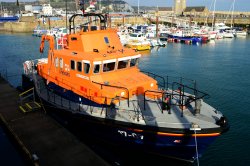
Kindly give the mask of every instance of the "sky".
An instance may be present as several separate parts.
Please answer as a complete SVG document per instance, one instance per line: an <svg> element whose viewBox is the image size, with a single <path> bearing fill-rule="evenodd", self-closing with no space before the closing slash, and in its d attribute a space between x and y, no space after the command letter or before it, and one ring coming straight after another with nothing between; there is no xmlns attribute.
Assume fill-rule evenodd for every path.
<svg viewBox="0 0 250 166"><path fill-rule="evenodd" d="M138 1L139 1L139 6L144 6L142 5L149 6L160 6L158 7L169 6L167 7L173 6L174 0L129 0L125 0L125 1L134 6L138 6ZM206 6L208 9L213 10L213 6L212 4L212 8L210 7L214 0L186 0L187 4L187 6ZM249 11L250 13L250 0L235 0L234 11ZM216 0L215 10L230 10L234 0Z"/></svg>
<svg viewBox="0 0 250 166"><path fill-rule="evenodd" d="M167 7L173 6L173 4L174 0L124 0L131 5L136 6L138 6L138 2L139 2L139 6L144 6ZM246 11L250 12L250 0L235 0L234 11ZM220 10L229 11L231 8L232 4L234 0L216 0L215 10L219 11ZM213 10L213 5L212 8L210 7L214 0L186 0L187 2L187 6L206 6L208 9ZM0 0L0 1L5 2L16 2L16 0ZM19 2L22 2L27 1L25 2L31 1L35 1L33 0L19 0ZM88 0L84 0L86 1Z"/></svg>

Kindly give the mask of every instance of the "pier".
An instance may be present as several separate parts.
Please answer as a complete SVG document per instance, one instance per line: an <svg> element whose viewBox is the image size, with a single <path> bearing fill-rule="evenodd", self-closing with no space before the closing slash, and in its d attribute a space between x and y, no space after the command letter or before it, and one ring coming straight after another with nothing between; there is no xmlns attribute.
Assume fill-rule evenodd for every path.
<svg viewBox="0 0 250 166"><path fill-rule="evenodd" d="M29 164L38 166L46 166L50 165L57 166L66 166L71 165L75 166L80 165L102 165L104 166L109 164L94 152L91 149L81 142L72 134L44 112L43 110L32 111L25 114L19 109L19 105L18 101L19 97L19 92L15 88L10 86L0 75L0 123L6 130L8 134L15 141L13 142L17 144L25 159Z"/></svg>

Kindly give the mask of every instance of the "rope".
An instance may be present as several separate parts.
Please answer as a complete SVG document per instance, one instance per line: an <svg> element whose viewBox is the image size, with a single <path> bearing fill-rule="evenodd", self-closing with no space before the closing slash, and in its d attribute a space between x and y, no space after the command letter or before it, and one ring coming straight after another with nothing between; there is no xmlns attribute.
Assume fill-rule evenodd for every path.
<svg viewBox="0 0 250 166"><path fill-rule="evenodd" d="M195 140L196 152L197 166L199 166L199 161L198 152L198 148L196 136L196 130L194 130L195 136Z"/></svg>

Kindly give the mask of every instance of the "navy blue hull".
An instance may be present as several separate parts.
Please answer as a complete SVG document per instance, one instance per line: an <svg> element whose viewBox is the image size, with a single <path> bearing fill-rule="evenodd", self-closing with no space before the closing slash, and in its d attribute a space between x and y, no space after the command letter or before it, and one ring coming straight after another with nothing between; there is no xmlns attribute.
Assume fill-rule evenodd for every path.
<svg viewBox="0 0 250 166"><path fill-rule="evenodd" d="M194 135L191 135L191 132L185 132L179 136L174 136L179 134L174 133L168 128L169 132L160 128L140 125L122 122L112 120L93 117L76 113L72 113L66 110L53 109L52 111L61 117L65 123L67 120L67 125L81 130L76 131L80 135L87 135L91 137L114 145L118 145L127 148L134 149L160 156L174 158L182 160L190 161L194 161L197 156L196 149L195 139ZM203 136L201 137L196 137L197 139L198 156L200 157L204 151L218 136Z"/></svg>
<svg viewBox="0 0 250 166"><path fill-rule="evenodd" d="M190 41L194 44L198 43L202 43L202 38L200 37L189 36L183 37L171 35L169 35L168 38L176 40L180 40L180 42L183 42Z"/></svg>
<svg viewBox="0 0 250 166"><path fill-rule="evenodd" d="M0 22L15 22L19 20L19 17L17 16L9 16L7 17L0 17Z"/></svg>
<svg viewBox="0 0 250 166"><path fill-rule="evenodd" d="M89 136L93 138L101 140L108 143L117 145L132 149L136 149L145 152L156 154L156 155L169 157L183 160L192 161L198 156L200 157L204 151L219 135L218 133L221 133L221 128L209 129L202 129L202 132L197 130L197 137L195 137L194 132L187 129L166 128L162 128L154 126L143 125L113 120L114 119L96 117L78 112L71 112L71 110L65 109L59 109L58 106L53 104L53 102L43 101L44 106L46 107L47 111L57 115L63 123L67 120L67 126L71 126L70 129L76 129L75 133L80 135ZM86 104L98 107L106 107L103 105L101 105L87 99L79 96L70 91L64 91L63 89L52 83L49 83L48 88L49 89L53 90L53 93L56 93L66 99L77 103ZM198 155L196 149L196 143L195 139L197 140Z"/></svg>

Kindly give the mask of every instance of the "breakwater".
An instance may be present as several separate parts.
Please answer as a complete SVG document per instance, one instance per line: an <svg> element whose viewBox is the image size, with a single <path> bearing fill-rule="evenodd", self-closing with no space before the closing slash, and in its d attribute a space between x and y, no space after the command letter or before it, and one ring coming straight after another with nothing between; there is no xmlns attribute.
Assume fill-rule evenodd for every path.
<svg viewBox="0 0 250 166"><path fill-rule="evenodd" d="M30 17L22 17L19 22L12 22L0 23L0 31L11 32L31 33L38 26L40 26L42 30L43 29L49 29L53 27L64 27L69 24L66 23L65 17L61 17L60 19L56 20L51 20L48 18L44 18L44 21L41 21L41 19L37 19L34 17L28 16ZM156 16L146 17L139 16L135 15L127 16L129 15L111 15L109 18L109 26L112 27L116 27L117 25L130 24L145 24L156 23ZM159 16L158 19L159 23L174 25L180 22L187 22L187 23L192 21L196 22L201 25L208 24L212 24L213 20L212 18L198 17L200 16L192 17L177 17L163 16ZM232 19L234 20L217 17L219 18L215 18L214 22L223 22L228 25L233 24L234 26L247 27L250 25L250 17L238 18L237 18Z"/></svg>

